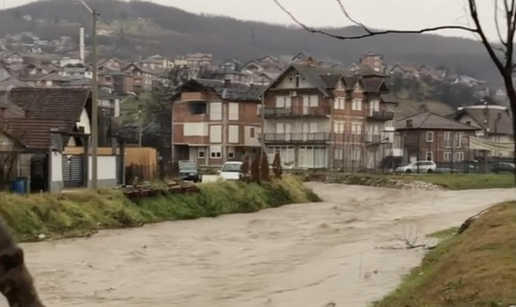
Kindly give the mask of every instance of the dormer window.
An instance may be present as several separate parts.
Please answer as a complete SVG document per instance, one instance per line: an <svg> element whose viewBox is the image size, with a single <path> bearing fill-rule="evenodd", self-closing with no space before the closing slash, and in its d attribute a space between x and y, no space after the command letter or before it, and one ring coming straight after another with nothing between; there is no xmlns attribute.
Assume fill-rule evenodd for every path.
<svg viewBox="0 0 516 307"><path fill-rule="evenodd" d="M298 88L300 84L300 77L299 73L296 73L294 77L295 77L295 87Z"/></svg>

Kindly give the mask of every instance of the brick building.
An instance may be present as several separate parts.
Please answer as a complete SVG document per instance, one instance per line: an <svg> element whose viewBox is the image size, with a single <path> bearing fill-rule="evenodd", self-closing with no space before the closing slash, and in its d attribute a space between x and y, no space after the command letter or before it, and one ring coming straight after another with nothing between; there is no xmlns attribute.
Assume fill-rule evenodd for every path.
<svg viewBox="0 0 516 307"><path fill-rule="evenodd" d="M175 159L195 161L201 166L219 166L229 160L241 160L245 154L255 154L259 152L260 146L259 139L261 123L258 108L260 101L259 96L264 88L260 86L232 83L228 81L193 79L184 84L179 92L173 99L173 109L172 113L173 119L172 128L173 154Z"/></svg>
<svg viewBox="0 0 516 307"><path fill-rule="evenodd" d="M318 66L310 61L301 64L293 64L280 75L265 91L264 124L264 142L271 157L279 151L284 167L297 169L328 168L359 169L377 167L385 155L390 155L390 146L386 151L384 147L389 141L385 127L392 121L396 102L388 95L389 91L385 83L385 75L369 70L346 71Z"/></svg>

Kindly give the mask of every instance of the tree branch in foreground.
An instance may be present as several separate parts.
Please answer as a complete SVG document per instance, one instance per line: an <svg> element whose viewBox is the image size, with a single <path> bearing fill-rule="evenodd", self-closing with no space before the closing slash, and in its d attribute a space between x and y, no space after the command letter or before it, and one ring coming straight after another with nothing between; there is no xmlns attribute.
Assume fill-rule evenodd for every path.
<svg viewBox="0 0 516 307"><path fill-rule="evenodd" d="M419 34L444 30L461 30L473 33L479 33L480 29L463 26L455 25L438 26L414 30L372 30L363 24L351 18L341 1L342 0L336 0L347 19L356 25L361 27L366 33L358 35L345 36L334 34L308 26L298 19L277 0L272 1L299 26L303 28L306 31L311 33L324 35L333 38L341 40L357 40L369 37L390 34Z"/></svg>

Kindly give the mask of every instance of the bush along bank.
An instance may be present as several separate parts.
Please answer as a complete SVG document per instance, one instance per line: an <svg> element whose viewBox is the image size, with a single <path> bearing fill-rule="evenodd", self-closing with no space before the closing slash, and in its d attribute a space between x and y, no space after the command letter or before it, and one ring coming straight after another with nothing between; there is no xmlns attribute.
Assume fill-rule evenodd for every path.
<svg viewBox="0 0 516 307"><path fill-rule="evenodd" d="M56 238L86 236L100 229L134 227L148 223L216 216L233 213L249 213L293 203L320 202L319 197L303 184L299 178L292 176L283 176L283 178L257 184L237 181L213 182L199 185L200 193L172 194L161 193L156 196L131 201L118 190L102 190L97 193L85 191L55 195L49 194L41 194L25 196L5 193L0 193L0 214L9 226L17 240L21 242L37 241L42 238Z"/></svg>
<svg viewBox="0 0 516 307"><path fill-rule="evenodd" d="M485 307L508 307L516 304L516 279L514 275L516 271L516 226L514 222L516 218L516 202L508 202L494 206L474 217L467 220L455 234L445 231L435 235L440 237L445 234L445 239L439 245L428 252L421 265L413 270L396 290L382 300L373 304L374 307L411 306L440 307L446 306L455 307L468 307L472 306Z"/></svg>

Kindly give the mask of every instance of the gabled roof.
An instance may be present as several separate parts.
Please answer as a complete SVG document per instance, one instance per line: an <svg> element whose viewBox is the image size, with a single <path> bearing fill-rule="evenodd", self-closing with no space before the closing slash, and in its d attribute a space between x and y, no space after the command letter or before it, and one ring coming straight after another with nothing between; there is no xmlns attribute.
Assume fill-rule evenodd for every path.
<svg viewBox="0 0 516 307"><path fill-rule="evenodd" d="M25 110L30 110L34 118L42 119L57 120L61 119L75 122L79 121L82 112L90 95L89 88L65 87L63 88L14 88L6 94L2 94L7 96L9 101Z"/></svg>
<svg viewBox="0 0 516 307"><path fill-rule="evenodd" d="M472 131L479 130L476 128L434 113L430 112L422 112L404 118L396 121L395 126L397 130L451 130ZM407 126L407 121L411 121L411 125Z"/></svg>
<svg viewBox="0 0 516 307"><path fill-rule="evenodd" d="M509 135L513 135L512 125L513 121L510 114L507 110L488 109L486 117L485 108L470 108L466 107L454 114L454 118L458 120L464 115L468 115L483 129L485 129L487 125L483 123L487 116L489 124L489 129L490 133L502 134Z"/></svg>
<svg viewBox="0 0 516 307"><path fill-rule="evenodd" d="M90 95L90 90L83 88L15 88L8 92L0 93L0 97L3 96L10 109L19 111L15 113L10 113L9 117L0 118L0 122L8 135L14 138L28 148L42 150L48 150L51 144L50 129L57 129L63 132L72 132L76 124L79 120L83 110Z"/></svg>

